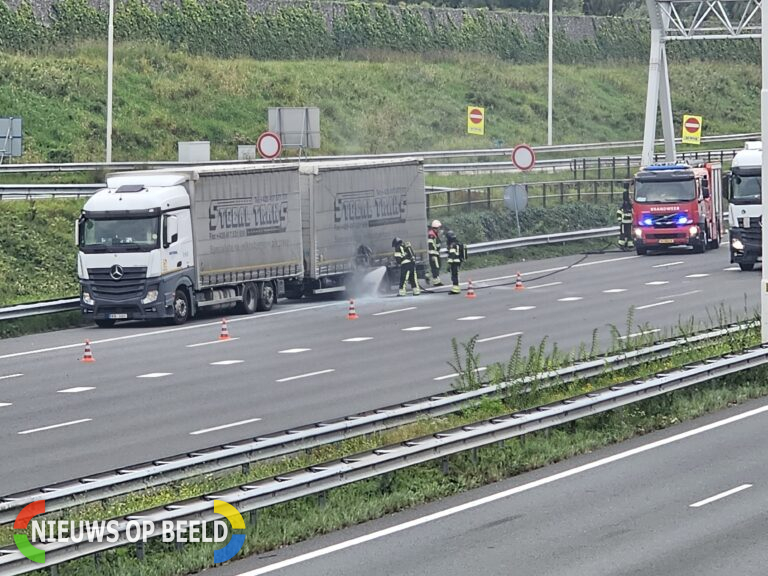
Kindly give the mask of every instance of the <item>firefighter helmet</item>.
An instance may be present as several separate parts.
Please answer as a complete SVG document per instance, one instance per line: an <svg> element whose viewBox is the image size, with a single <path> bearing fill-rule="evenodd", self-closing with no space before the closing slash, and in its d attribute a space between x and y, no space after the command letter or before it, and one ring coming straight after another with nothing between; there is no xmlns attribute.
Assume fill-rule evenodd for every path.
<svg viewBox="0 0 768 576"><path fill-rule="evenodd" d="M392 246L393 248L397 248L402 242L402 241L399 237L395 237L392 242Z"/></svg>
<svg viewBox="0 0 768 576"><path fill-rule="evenodd" d="M441 222L439 220L435 219L436 220L433 220L431 224L431 228L441 228L442 226Z"/></svg>

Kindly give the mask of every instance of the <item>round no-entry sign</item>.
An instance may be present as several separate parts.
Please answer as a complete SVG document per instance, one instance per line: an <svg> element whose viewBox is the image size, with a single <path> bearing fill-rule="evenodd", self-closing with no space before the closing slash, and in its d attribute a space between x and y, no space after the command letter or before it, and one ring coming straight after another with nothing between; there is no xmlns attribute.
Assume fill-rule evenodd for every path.
<svg viewBox="0 0 768 576"><path fill-rule="evenodd" d="M697 117L689 117L685 122L684 126L686 131L693 134L697 133L700 129L700 123Z"/></svg>
<svg viewBox="0 0 768 576"><path fill-rule="evenodd" d="M470 121L474 124L480 124L483 120L483 112L477 108L472 108L469 113L469 117Z"/></svg>
<svg viewBox="0 0 768 576"><path fill-rule="evenodd" d="M526 171L531 169L535 164L535 154L532 148L526 144L520 144L515 147L512 152L511 157L513 163L519 170Z"/></svg>
<svg viewBox="0 0 768 576"><path fill-rule="evenodd" d="M273 159L280 155L282 148L282 144L279 135L273 132L267 131L260 135L257 141L257 150L261 157L267 159Z"/></svg>

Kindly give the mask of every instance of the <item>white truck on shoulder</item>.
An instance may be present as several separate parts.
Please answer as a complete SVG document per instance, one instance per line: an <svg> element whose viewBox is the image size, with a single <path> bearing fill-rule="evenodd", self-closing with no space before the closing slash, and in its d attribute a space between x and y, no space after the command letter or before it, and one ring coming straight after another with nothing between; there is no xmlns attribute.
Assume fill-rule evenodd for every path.
<svg viewBox="0 0 768 576"><path fill-rule="evenodd" d="M344 291L350 277L377 265L395 269L390 244L395 235L411 241L420 260L426 261L426 203L422 160L413 158L393 160L217 165L117 173L107 176L107 187L89 198L76 225L82 313L104 328L119 320L162 319L181 325L203 308L216 310L235 306L243 314L271 308L280 295L294 298L331 291Z"/></svg>

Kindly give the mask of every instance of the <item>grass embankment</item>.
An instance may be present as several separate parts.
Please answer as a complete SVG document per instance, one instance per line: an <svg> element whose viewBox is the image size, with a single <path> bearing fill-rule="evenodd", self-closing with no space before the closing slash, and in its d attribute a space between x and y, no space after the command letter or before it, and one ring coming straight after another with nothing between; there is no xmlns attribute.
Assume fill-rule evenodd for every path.
<svg viewBox="0 0 768 576"><path fill-rule="evenodd" d="M768 394L767 370L761 368L580 420L553 429L450 457L446 461L424 464L331 491L321 497L311 497L261 510L249 525L242 555L258 553L490 483L622 440L668 426L752 398ZM324 447L273 462L254 464L248 474L236 473L218 477L207 477L68 511L66 520L109 518L276 475L300 468L538 405L678 367L700 359L745 348L759 341L759 327L703 345L680 347L674 356L613 373L607 373L588 380L524 390L513 386L500 396L481 400L459 414L427 419L401 428ZM105 553L95 567L92 559L85 559L60 567L60 575L101 574L172 575L192 573L210 565L212 546L190 545L180 552L171 545L152 541L147 548L147 559L135 561L133 548L125 548ZM495 382L551 368L566 360L555 348L548 352L544 342L525 358L519 353L519 346L508 364L488 371ZM454 359L469 368L478 362L470 341ZM0 542L8 542L12 532L5 526L0 533ZM627 348L634 344L616 339L613 346ZM476 384L471 377L457 383L462 386Z"/></svg>
<svg viewBox="0 0 768 576"><path fill-rule="evenodd" d="M321 149L312 154L369 153L449 149L510 147L520 143L545 144L547 132L547 64L518 65L491 57L455 54L419 55L381 52L357 53L359 60L263 61L242 58L226 60L188 55L148 43L119 43L115 46L113 152L114 161L175 160L178 141L210 140L213 159L234 159L238 144L252 144L267 127L266 108L278 106L318 106L321 112ZM24 119L24 162L105 160L106 90L106 50L104 44L84 44L35 55L4 54L0 62L0 109ZM618 62L599 65L558 65L554 67L553 132L554 144L642 139L646 93L647 65ZM702 66L671 62L669 67L674 118L686 113L704 113L704 134L752 132L759 114L760 65L709 62ZM466 106L472 104L486 107L485 137L466 134Z"/></svg>

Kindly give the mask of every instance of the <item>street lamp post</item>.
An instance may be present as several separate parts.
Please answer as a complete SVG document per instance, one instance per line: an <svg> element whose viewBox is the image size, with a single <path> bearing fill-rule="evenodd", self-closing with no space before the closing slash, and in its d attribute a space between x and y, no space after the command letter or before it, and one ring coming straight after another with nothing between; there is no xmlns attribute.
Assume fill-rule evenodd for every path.
<svg viewBox="0 0 768 576"><path fill-rule="evenodd" d="M114 25L114 0L110 0L109 5L108 32L108 55L107 78L107 107L106 130L106 163L111 163L112 159L112 107L113 93L113 47Z"/></svg>
<svg viewBox="0 0 768 576"><path fill-rule="evenodd" d="M547 144L551 146L552 144L552 119L553 97L553 0L549 0L549 27L548 50L548 129Z"/></svg>

